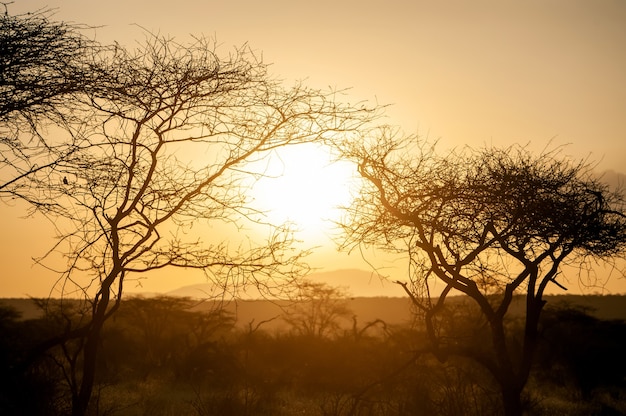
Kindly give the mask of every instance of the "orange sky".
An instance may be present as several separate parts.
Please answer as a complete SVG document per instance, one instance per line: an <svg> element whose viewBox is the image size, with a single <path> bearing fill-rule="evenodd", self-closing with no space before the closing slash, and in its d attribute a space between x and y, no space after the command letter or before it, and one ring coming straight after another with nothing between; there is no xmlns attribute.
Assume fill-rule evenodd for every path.
<svg viewBox="0 0 626 416"><path fill-rule="evenodd" d="M434 139L439 138L442 149L462 145L529 143L532 148L541 149L552 139L554 145L569 144L565 151L577 158L588 157L598 162L598 169L626 172L626 2L602 0L464 1L317 1L304 4L294 1L202 1L198 0L158 1L118 1L97 2L82 0L30 1L18 1L10 6L12 14L44 7L58 8L56 19L101 26L96 32L97 39L105 43L115 40L127 45L144 35L134 23L151 31L183 38L190 33L216 36L224 51L247 42L271 64L273 73L287 80L307 78L310 86L352 87L350 100L371 100L394 105L387 110L389 123ZM0 296L46 296L53 281L52 275L32 265L31 257L43 254L52 243L50 227L39 230L33 221L16 220L24 210L0 206L0 225L2 229ZM337 256L329 246L312 259L314 265L327 268L368 267L356 256ZM145 290L171 290L196 278L175 280L161 276L145 282ZM615 279L607 288L612 292L626 292L624 280ZM402 264L394 273L402 274Z"/></svg>

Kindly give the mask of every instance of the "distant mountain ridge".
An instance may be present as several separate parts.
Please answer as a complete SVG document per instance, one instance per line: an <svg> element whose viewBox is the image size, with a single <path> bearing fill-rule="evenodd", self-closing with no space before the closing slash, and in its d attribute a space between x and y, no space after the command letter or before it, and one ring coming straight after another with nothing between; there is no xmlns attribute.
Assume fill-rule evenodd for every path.
<svg viewBox="0 0 626 416"><path fill-rule="evenodd" d="M345 289L349 297L405 297L406 295L403 289L398 285L388 280L374 272L357 269L336 269L338 270L314 272L305 277L306 280L328 284L330 286ZM198 284L188 285L175 289L164 294L168 296L200 298L207 297L211 292L211 285L208 283L200 283ZM252 299L260 297L255 295L254 291L250 290L244 298L248 297Z"/></svg>

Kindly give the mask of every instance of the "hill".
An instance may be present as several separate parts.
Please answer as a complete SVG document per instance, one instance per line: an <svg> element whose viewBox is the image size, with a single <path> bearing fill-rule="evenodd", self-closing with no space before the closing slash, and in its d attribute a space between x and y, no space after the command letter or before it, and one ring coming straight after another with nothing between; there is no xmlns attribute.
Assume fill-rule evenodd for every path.
<svg viewBox="0 0 626 416"><path fill-rule="evenodd" d="M377 273L356 269L338 269L338 270L310 273L305 279L315 282L325 283L330 286L340 288L346 291L347 295L353 297L404 297L406 296L402 288L398 285L386 279ZM176 296L196 298L206 298L208 294L212 292L212 286L208 283L201 283L199 284L187 285L165 293L168 296ZM249 299L261 298L251 289L244 298ZM135 294L146 295L140 293Z"/></svg>

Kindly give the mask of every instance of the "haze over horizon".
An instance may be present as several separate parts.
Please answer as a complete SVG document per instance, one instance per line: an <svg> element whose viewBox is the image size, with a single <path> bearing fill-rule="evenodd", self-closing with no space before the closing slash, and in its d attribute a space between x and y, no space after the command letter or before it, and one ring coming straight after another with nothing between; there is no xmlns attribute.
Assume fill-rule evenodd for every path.
<svg viewBox="0 0 626 416"><path fill-rule="evenodd" d="M223 54L247 42L270 66L272 72L288 84L300 78L313 87L348 88L346 101L368 100L391 105L386 112L386 122L439 142L440 150L464 146L527 144L534 151L563 146L563 154L597 163L597 172L611 171L619 179L626 171L626 2L553 1L503 2L480 0L475 2L451 1L332 2L325 0L310 5L284 1L255 2L248 0L214 3L186 0L175 3L139 1L88 2L76 0L33 1L9 4L12 15L48 7L55 10L54 19L93 26L93 37L104 44L115 40L131 47L149 32L167 34L182 40L197 33L215 37ZM47 296L57 276L34 263L32 258L43 255L54 244L52 225L31 219L21 219L25 212L22 203L8 204L0 204L0 222L3 232L0 260L4 266L0 280L0 297ZM312 266L323 270L352 269L372 270L358 253L338 254L328 232L317 227L306 244L319 247L310 260ZM138 290L167 292L181 286L204 282L201 274L178 275L179 271L158 273L142 281ZM396 276L403 274L404 263L370 252L367 259L384 274ZM626 293L626 281L614 272L605 293ZM585 291L572 283L568 293Z"/></svg>

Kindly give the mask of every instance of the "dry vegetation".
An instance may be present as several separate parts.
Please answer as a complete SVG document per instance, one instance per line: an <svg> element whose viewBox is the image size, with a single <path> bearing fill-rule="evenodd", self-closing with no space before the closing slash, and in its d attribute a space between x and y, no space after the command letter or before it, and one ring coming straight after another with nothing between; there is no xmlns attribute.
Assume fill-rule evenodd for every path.
<svg viewBox="0 0 626 416"><path fill-rule="evenodd" d="M343 306L350 313L335 317L337 325L323 336L306 335L284 319L285 314L299 313L307 320L307 309L258 301L241 302L221 307L184 298L162 298L131 298L123 303L115 317L107 324L102 340L103 353L98 365L97 390L89 413L96 415L291 415L298 414L329 415L497 415L501 413L497 391L485 371L470 362L455 360L442 364L429 355L413 355L424 340L424 328L411 319L407 299L341 299ZM626 343L626 325L623 320L602 320L593 316L589 310L560 298L546 313L541 325L542 341L535 362L532 378L525 392L525 405L531 414L560 414L579 415L622 414L626 409L624 390L626 363L620 348ZM79 308L51 307L37 318L21 319L13 307L28 301L3 301L1 321L3 378L0 405L1 414L64 414L70 405L67 386L72 380L71 356L77 345L70 342L33 359L34 364L28 372L19 372L21 362L31 356L26 353L41 340L62 330L68 319L80 319ZM474 315L460 302L449 310L451 321L457 323L460 315L470 320ZM510 319L509 329L513 340L518 329L517 319ZM617 297L591 297L610 306ZM485 341L468 335L466 342L480 343Z"/></svg>

